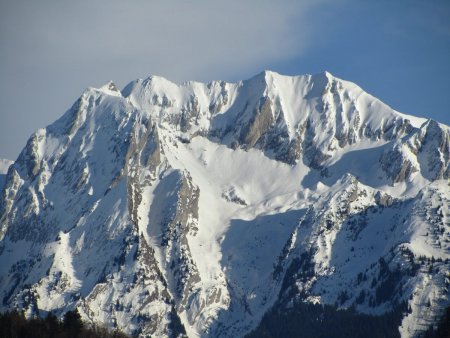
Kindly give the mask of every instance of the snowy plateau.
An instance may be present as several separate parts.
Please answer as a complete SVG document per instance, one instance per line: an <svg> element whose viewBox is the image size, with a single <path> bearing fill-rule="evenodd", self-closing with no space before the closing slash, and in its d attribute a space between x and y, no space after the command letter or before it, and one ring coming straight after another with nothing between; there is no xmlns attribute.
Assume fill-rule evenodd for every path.
<svg viewBox="0 0 450 338"><path fill-rule="evenodd" d="M62 117L46 128L35 131L14 163L0 161L0 312L20 308L29 316L44 316L50 311L59 316L76 308L84 319L140 337L242 337L256 328L270 308L288 309L296 304L327 304L339 309L352 309L357 313L378 316L406 306L396 328L400 337L416 337L437 321L450 304L450 202L450 127L436 122L399 113L353 84L326 73L288 77L267 70L246 81L177 84L156 76L131 82L121 91L111 82L98 89L89 87Z"/></svg>

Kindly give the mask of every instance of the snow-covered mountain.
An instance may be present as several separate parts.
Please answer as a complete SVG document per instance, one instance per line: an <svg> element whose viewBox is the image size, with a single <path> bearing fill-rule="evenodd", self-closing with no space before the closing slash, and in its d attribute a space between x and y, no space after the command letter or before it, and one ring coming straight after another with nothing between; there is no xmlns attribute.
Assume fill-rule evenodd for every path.
<svg viewBox="0 0 450 338"><path fill-rule="evenodd" d="M407 306L398 324L402 337L413 337L429 327L449 305L450 247L450 128L439 123L398 113L354 84L325 73L290 77L267 71L239 83L212 82L176 84L157 76L132 82L120 92L112 81L99 89L89 88L59 120L33 134L5 177L0 199L0 284L1 310L23 308L28 314L63 313L76 307L84 319L119 328L132 335L175 336L184 332L190 337L240 337L254 329L272 306L289 307L296 302L328 304L340 309L353 308L358 313L380 315Z"/></svg>

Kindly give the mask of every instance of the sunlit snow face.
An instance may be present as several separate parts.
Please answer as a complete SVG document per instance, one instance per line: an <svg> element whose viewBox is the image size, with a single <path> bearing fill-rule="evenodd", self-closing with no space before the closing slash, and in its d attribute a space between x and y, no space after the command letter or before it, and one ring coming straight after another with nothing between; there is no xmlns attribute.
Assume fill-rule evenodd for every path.
<svg viewBox="0 0 450 338"><path fill-rule="evenodd" d="M448 247L445 231L423 236L432 226L448 223L450 195L444 180L449 160L446 146L449 134L446 126L400 114L351 83L339 79L328 73L291 77L265 71L246 81L176 84L158 76L132 82L122 93L111 84L86 90L67 113L49 127L36 131L4 180L0 203L5 211L2 217L0 263L0 293L7 295L2 306L24 308L30 316L39 309L62 314L64 308L77 307L84 318L124 329L127 333L145 332L164 337L175 320L183 324L189 336L203 335L218 336L225 325L240 337L257 325L270 307L280 300L288 304L300 300L379 314L392 310L398 302L412 298L416 305L424 294L431 299L427 320L435 317L446 295L440 292L446 265L412 270L411 255L434 256L444 261ZM403 293L377 296L390 276L404 276ZM406 319L404 331L418 328L415 318L424 311L419 304Z"/></svg>

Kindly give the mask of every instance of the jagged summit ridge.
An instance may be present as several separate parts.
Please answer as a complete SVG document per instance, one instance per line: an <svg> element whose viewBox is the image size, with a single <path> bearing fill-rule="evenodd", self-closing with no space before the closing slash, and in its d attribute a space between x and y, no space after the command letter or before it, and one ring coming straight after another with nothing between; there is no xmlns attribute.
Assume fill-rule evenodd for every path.
<svg viewBox="0 0 450 338"><path fill-rule="evenodd" d="M60 315L76 306L85 320L100 322L136 335L171 336L186 331L189 336L241 336L256 326L268 309L292 302L321 302L372 314L386 313L405 301L411 308L400 324L403 337L414 336L423 330L422 323L440 314L449 301L448 292L444 287L448 264L449 188L449 127L396 112L355 85L326 73L290 77L266 71L248 80L235 83L216 81L208 83L188 82L179 85L157 76L131 82L120 92L111 81L99 89L88 88L60 120L34 133L5 176L0 199L0 294L2 309L21 308L32 314L53 311ZM382 297L386 283L403 292ZM369 290L361 298L361 290Z"/></svg>
<svg viewBox="0 0 450 338"><path fill-rule="evenodd" d="M165 126L189 137L199 134L212 136L227 141L229 146L247 149L257 147L279 160L292 164L296 162L301 148L308 148L312 137L316 146L312 149L303 149L308 155L309 164L318 168L326 158L330 157L333 150L367 139L392 139L406 134L414 128L419 128L426 120L403 115L394 111L353 84L336 78L326 72L320 74L290 77L266 71L248 80L232 84L218 81L206 84L195 82L188 82L178 85L160 77L152 77L130 83L122 93L133 105L146 112Z"/></svg>

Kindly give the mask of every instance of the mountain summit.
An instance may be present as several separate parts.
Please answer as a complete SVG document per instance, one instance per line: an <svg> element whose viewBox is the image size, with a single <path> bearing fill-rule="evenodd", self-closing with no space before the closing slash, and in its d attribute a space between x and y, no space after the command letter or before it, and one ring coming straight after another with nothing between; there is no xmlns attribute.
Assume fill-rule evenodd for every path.
<svg viewBox="0 0 450 338"><path fill-rule="evenodd" d="M89 88L58 121L34 133L0 182L0 292L1 310L22 309L29 315L44 315L50 311L59 316L77 307L83 319L138 336L241 337L265 323L267 313L287 313L302 306L321 305L356 318L392 318L392 336L417 337L449 307L450 157L450 127L435 122L398 113L354 84L325 73L290 77L267 71L235 84L218 81L208 83L188 82L179 85L156 75L131 82L121 92L112 81L98 89Z"/></svg>

